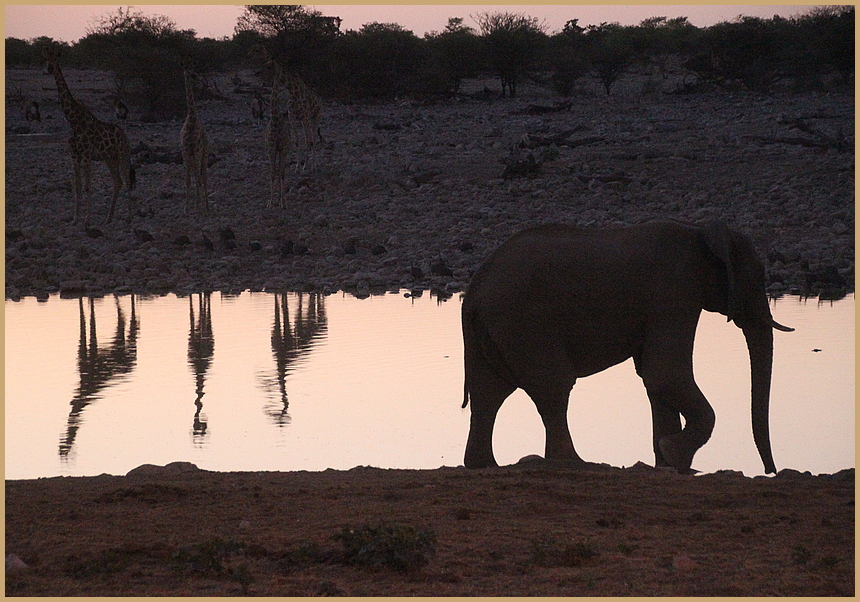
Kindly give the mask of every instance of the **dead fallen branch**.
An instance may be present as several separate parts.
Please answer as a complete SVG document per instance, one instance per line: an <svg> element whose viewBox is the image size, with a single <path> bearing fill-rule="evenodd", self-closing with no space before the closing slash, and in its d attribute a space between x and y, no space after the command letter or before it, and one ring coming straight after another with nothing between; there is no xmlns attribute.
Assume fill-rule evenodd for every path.
<svg viewBox="0 0 860 602"><path fill-rule="evenodd" d="M550 136L541 136L530 134L524 135L519 144L521 148L535 149L541 147L553 145L560 146L566 146L571 148L604 141L606 137L600 136L595 136L571 140L568 139L572 134L588 129L584 126L577 126L576 128L569 130Z"/></svg>
<svg viewBox="0 0 860 602"><path fill-rule="evenodd" d="M572 101L567 101L565 102L559 103L552 106L540 105L529 105L525 108L511 112L515 115L542 115L566 111L569 111L572 107Z"/></svg>
<svg viewBox="0 0 860 602"><path fill-rule="evenodd" d="M791 144L814 148L835 149L840 153L851 149L851 145L840 131L835 138L813 127L801 118L781 118L778 122L810 135L815 138L776 136L745 136L746 139L759 141L768 144Z"/></svg>

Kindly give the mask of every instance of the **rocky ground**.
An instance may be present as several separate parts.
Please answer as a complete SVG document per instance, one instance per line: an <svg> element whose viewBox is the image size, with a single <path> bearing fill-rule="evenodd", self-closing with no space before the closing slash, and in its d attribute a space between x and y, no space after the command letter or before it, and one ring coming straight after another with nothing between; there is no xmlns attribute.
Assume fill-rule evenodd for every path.
<svg viewBox="0 0 860 602"><path fill-rule="evenodd" d="M486 99L475 93L496 82L470 82L458 98L371 104L325 103L321 129L324 140L317 172L291 176L287 209L267 209L269 193L262 127L252 119L248 95L238 93L258 83L250 72L230 73L214 81L224 98L201 100L200 109L212 150L209 182L211 211L208 215L184 214L184 173L177 147L181 122L142 123L134 110L125 126L133 147L138 185L133 193L141 211L129 224L123 197L114 223L105 224L110 183L104 164L96 165L91 231L71 222L73 203L67 129L52 78L38 70L7 70L6 157L6 296L124 292L186 292L200 290L350 290L362 295L375 290L420 287L450 293L464 289L477 266L505 237L531 224L558 222L598 226L670 218L696 222L719 218L750 233L767 264L770 292L838 296L854 289L854 96L848 93L812 93L763 96L737 90L676 95L672 82L638 76L620 80L609 99L586 80L568 107L558 107L562 99L529 85L516 100ZM67 70L68 86L103 119L112 121L110 77L102 72ZM42 122L23 121L23 100L39 99ZM222 241L218 232L227 227L235 233L235 244ZM202 246L203 232L214 242L214 251Z"/></svg>
<svg viewBox="0 0 860 602"><path fill-rule="evenodd" d="M600 467L586 471L530 464L494 469L384 470L360 467L347 471L276 473L211 473L180 462L166 467L141 466L128 475L7 481L5 503L6 596L222 596L226 595L451 596L854 596L854 469L817 477L785 469L774 478L750 478L728 471L693 477L638 465L625 470Z"/></svg>

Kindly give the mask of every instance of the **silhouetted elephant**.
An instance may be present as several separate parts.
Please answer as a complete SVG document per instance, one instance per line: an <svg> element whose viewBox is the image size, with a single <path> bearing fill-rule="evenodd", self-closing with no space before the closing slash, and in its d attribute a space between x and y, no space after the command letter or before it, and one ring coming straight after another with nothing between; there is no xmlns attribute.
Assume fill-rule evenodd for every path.
<svg viewBox="0 0 860 602"><path fill-rule="evenodd" d="M464 462L467 467L496 466L492 448L493 427L499 407L514 390L521 387L536 404L546 430L545 458L582 462L574 449L567 422L568 395L577 378L588 376L633 357L636 371L643 381L652 407L653 445L657 465L689 471L694 454L709 438L714 427L715 413L694 382L692 360L694 337L701 309L722 313L743 330L750 356L752 385L751 400L754 439L766 471L776 473L770 445L768 420L773 348L772 328L791 331L773 320L765 290L764 269L749 238L717 221L701 227L672 222L652 222L647 224L609 229L587 229L558 225L543 226L523 231L502 244L475 273L462 305L465 372L464 407L471 402L470 428Z"/></svg>

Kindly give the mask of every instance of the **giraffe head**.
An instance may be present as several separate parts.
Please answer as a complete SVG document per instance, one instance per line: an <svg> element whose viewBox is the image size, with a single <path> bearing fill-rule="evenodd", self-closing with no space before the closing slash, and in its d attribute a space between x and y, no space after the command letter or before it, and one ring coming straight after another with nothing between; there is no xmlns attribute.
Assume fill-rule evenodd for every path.
<svg viewBox="0 0 860 602"><path fill-rule="evenodd" d="M54 75L59 72L59 62L61 51L60 45L55 44L51 44L44 49L42 53L46 63L46 69L49 74Z"/></svg>
<svg viewBox="0 0 860 602"><path fill-rule="evenodd" d="M273 57L272 53L263 42L257 42L252 46L247 55L247 59L256 62L268 63Z"/></svg>
<svg viewBox="0 0 860 602"><path fill-rule="evenodd" d="M183 72L194 72L194 62L192 58L187 55L183 55L179 60L179 65Z"/></svg>

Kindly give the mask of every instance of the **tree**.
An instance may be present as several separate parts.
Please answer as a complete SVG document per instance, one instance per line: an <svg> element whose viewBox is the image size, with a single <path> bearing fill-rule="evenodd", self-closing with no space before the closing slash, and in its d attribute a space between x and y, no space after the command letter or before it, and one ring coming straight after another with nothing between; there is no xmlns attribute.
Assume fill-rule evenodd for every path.
<svg viewBox="0 0 860 602"><path fill-rule="evenodd" d="M425 35L424 39L427 43L433 56L434 63L440 71L443 78L449 80L453 91L457 92L463 79L476 76L482 67L482 44L474 29L463 24L463 18L450 17L444 31L440 33L434 31Z"/></svg>
<svg viewBox="0 0 860 602"><path fill-rule="evenodd" d="M105 15L87 30L87 34L74 48L80 59L87 60L96 66L114 72L116 93L141 106L145 112L144 119L155 119L167 116L177 117L185 112L184 86L179 61L182 56L194 54L195 31L191 30L179 30L173 20L165 16L156 15L152 16L120 7L116 13Z"/></svg>
<svg viewBox="0 0 860 602"><path fill-rule="evenodd" d="M386 98L415 93L421 89L421 82L427 67L426 55L420 39L412 32L395 23L383 23L374 22L363 25L359 31L349 30L338 42L334 62L337 70L336 79L342 85L341 92L365 97Z"/></svg>
<svg viewBox="0 0 860 602"><path fill-rule="evenodd" d="M39 64L42 59L36 50L33 45L24 40L12 37L7 37L5 41L5 63L6 67L16 67L31 66Z"/></svg>
<svg viewBox="0 0 860 602"><path fill-rule="evenodd" d="M796 61L801 64L801 70L809 72L810 77L819 77L829 70L836 70L842 83L853 84L852 79L855 61L855 7L851 5L843 6L815 6L806 14L795 17L792 21L796 34L793 46Z"/></svg>
<svg viewBox="0 0 860 602"><path fill-rule="evenodd" d="M593 69L603 85L608 97L610 95L611 88L620 76L635 62L637 55L631 28L624 27L617 23L603 23L597 26L591 25L586 28L586 36L588 43L590 62Z"/></svg>
<svg viewBox="0 0 860 602"><path fill-rule="evenodd" d="M589 65L587 51L587 42L584 35L584 28L580 27L576 18L567 22L562 31L552 36L549 41L547 57L549 66L552 70L552 86L556 93L564 97L571 96L576 81L588 71Z"/></svg>
<svg viewBox="0 0 860 602"><path fill-rule="evenodd" d="M789 24L788 20L764 19L756 17L741 16L733 22L721 22L706 29L704 40L710 60L710 66L718 81L734 80L740 82L750 90L766 93L775 82L784 76L784 54L791 47L788 43Z"/></svg>
<svg viewBox="0 0 860 602"><path fill-rule="evenodd" d="M238 20L233 41L241 43L265 40L272 54L285 69L299 75L315 88L326 87L331 79L331 61L335 41L344 34L340 31L341 18L325 16L319 11L309 9L300 5L248 5Z"/></svg>
<svg viewBox="0 0 860 602"><path fill-rule="evenodd" d="M689 23L687 17L678 17L670 19L664 16L659 16L643 20L637 28L637 32L644 56L657 66L664 79L668 78L669 74L668 67L671 57L686 54L693 46L694 38L698 30L693 25Z"/></svg>
<svg viewBox="0 0 860 602"><path fill-rule="evenodd" d="M515 13L499 12L501 13L480 13L474 18L478 25L486 45L492 67L501 80L503 98L508 91L511 97L515 97L518 83L535 65L540 52L545 45L548 38L545 32L546 25L539 22L537 18Z"/></svg>
<svg viewBox="0 0 860 602"><path fill-rule="evenodd" d="M238 20L235 29L236 33L244 31L254 31L264 38L277 38L283 34L301 31L310 32L323 37L335 37L340 34L340 25L342 20L338 17L324 17L320 11L310 10L301 5L248 5Z"/></svg>

